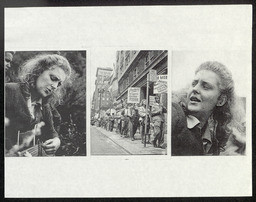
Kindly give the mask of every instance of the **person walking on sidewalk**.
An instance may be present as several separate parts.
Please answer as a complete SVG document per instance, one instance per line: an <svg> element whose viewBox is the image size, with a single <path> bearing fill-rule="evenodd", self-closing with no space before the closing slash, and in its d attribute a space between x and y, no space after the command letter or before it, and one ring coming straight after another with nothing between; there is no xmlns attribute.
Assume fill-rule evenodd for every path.
<svg viewBox="0 0 256 202"><path fill-rule="evenodd" d="M138 111L140 127L141 141L144 145L145 137L146 133L148 135L148 139L147 143L150 143L150 138L149 129L150 123L149 125L150 121L149 116L148 117L147 123L146 122L146 99L143 99L141 102L140 107L138 107ZM145 124L147 124L147 128L147 131L145 131Z"/></svg>
<svg viewBox="0 0 256 202"><path fill-rule="evenodd" d="M114 117L116 125L116 133L120 133L121 135L121 114L119 110Z"/></svg>
<svg viewBox="0 0 256 202"><path fill-rule="evenodd" d="M126 137L128 137L128 125L129 123L128 110L129 112L128 107L126 102L124 102L124 108L122 112L123 117L122 122L122 127L121 136Z"/></svg>
<svg viewBox="0 0 256 202"><path fill-rule="evenodd" d="M160 147L161 140L162 138L163 127L164 119L164 114L162 114L167 112L167 111L165 107L160 103L160 99L159 95L156 95L155 98L155 102L152 106L151 111L152 121L154 128L153 139L151 143L152 143L154 147Z"/></svg>
<svg viewBox="0 0 256 202"><path fill-rule="evenodd" d="M131 105L130 112L131 110L131 115L129 116L130 118L130 125L129 123L130 131L130 137L133 142L135 140L134 136L137 130L139 123L139 118L138 109L136 105L135 107L135 103L132 107Z"/></svg>
<svg viewBox="0 0 256 202"><path fill-rule="evenodd" d="M112 133L113 130L114 124L114 114L113 112L111 116L110 114L109 121L109 129Z"/></svg>

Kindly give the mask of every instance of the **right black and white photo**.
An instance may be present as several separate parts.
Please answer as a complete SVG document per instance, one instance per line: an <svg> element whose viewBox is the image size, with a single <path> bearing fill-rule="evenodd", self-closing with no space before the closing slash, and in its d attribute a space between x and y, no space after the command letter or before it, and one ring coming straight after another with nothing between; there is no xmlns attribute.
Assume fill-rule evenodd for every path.
<svg viewBox="0 0 256 202"><path fill-rule="evenodd" d="M249 78L247 78L247 72L251 66L248 59L249 54L242 51L174 51L172 55L172 67L171 71L172 87L172 102L171 113L172 117L171 138L171 156L193 156L212 155L233 156L246 154L246 96Z"/></svg>

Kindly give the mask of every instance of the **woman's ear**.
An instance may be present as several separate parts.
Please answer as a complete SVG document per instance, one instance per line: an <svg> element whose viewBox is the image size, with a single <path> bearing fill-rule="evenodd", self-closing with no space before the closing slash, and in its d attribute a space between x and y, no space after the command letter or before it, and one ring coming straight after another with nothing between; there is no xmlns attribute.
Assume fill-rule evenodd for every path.
<svg viewBox="0 0 256 202"><path fill-rule="evenodd" d="M221 95L218 99L216 106L222 106L226 103L227 99L227 96L225 95Z"/></svg>

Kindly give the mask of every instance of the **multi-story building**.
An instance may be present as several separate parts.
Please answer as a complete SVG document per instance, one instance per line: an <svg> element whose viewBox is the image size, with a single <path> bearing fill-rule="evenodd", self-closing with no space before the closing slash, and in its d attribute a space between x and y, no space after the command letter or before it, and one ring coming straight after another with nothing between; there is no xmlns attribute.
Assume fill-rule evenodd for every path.
<svg viewBox="0 0 256 202"><path fill-rule="evenodd" d="M114 64L114 68L110 77L109 83L109 87L108 89L112 96L112 98L115 102L117 95L118 97L118 80L117 69L115 65Z"/></svg>
<svg viewBox="0 0 256 202"><path fill-rule="evenodd" d="M113 102L111 93L108 88L109 88L109 83L113 69L111 68L106 68L98 67L97 70L96 75L95 86L95 90L93 95L92 106L92 116L96 111L96 113L100 113L100 111L105 111L113 106Z"/></svg>
<svg viewBox="0 0 256 202"><path fill-rule="evenodd" d="M129 87L141 87L141 99L146 99L146 89L147 75L150 69L156 70L158 75L167 75L167 60L168 52L161 50L150 50L148 51L117 51L116 60L117 73L118 81L118 93L117 100L127 100L127 92ZM167 106L167 95L162 93L161 97L163 103ZM153 83L151 83L149 90L149 95L153 95Z"/></svg>

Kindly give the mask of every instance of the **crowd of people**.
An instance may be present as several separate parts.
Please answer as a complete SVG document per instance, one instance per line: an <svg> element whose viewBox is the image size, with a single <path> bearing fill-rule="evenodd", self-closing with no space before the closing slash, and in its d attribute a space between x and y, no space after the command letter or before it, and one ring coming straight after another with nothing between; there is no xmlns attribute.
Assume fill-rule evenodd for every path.
<svg viewBox="0 0 256 202"><path fill-rule="evenodd" d="M160 101L159 95L155 95L155 103L152 104L152 106L148 107L148 112L146 109L146 99L141 100L140 104L132 104L125 101L122 102L122 109L117 113L106 113L106 115L101 117L96 120L98 126L112 132L115 127L115 132L124 138L130 138L132 141L137 140L141 140L141 144L151 144L155 147L164 148L164 131L163 131L165 119L164 117L164 113L168 113L166 109ZM134 137L138 130L140 134L140 138Z"/></svg>

